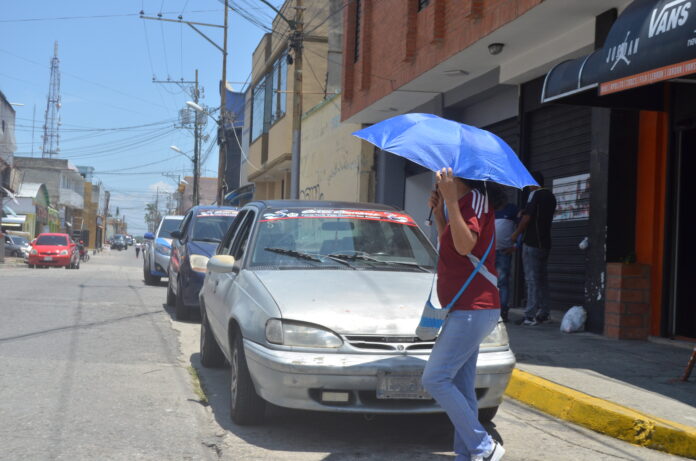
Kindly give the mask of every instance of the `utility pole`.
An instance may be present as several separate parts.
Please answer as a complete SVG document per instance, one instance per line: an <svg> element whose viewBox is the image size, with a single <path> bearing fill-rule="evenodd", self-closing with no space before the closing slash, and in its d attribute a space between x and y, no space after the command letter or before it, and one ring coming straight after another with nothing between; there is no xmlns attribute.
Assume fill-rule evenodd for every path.
<svg viewBox="0 0 696 461"><path fill-rule="evenodd" d="M193 129L194 133L194 155L192 160L193 166L193 175L194 179L193 186L192 202L193 206L199 205L200 197L199 188L200 166L200 148L201 141L200 130L199 113L194 111ZM162 83L160 84L175 83L180 85L187 84L194 84L193 90L191 95L195 103L198 105L200 97L198 71L198 69L195 69L195 81L173 80L157 80L153 77L153 83Z"/></svg>
<svg viewBox="0 0 696 461"><path fill-rule="evenodd" d="M225 190L226 157L227 151L226 126L227 117L226 104L227 82L226 78L227 56L228 17L228 0L225 0L223 34L223 56L222 71L221 94L221 102L218 132L218 138L220 141L219 149L218 170L217 199L217 204L222 205L224 200Z"/></svg>
<svg viewBox="0 0 696 461"><path fill-rule="evenodd" d="M199 187L200 165L200 134L199 113L194 111L194 146L193 169L194 176L193 181L193 196L192 200L193 206L199 205ZM193 95L195 104L199 104L198 73L198 68L195 71L195 83Z"/></svg>
<svg viewBox="0 0 696 461"><path fill-rule="evenodd" d="M303 108L302 99L302 89L303 47L303 15L304 9L302 5L302 0L296 0L295 13L295 20L290 24L292 31L290 38L290 48L294 50L294 72L292 138L291 159L291 199L299 199L300 160L301 138L301 120Z"/></svg>

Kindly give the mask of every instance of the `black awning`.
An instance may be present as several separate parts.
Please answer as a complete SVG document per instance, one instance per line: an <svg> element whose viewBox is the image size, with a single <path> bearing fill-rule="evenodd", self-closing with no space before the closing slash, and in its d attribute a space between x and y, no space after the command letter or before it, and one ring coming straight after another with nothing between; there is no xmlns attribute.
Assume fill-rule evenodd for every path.
<svg viewBox="0 0 696 461"><path fill-rule="evenodd" d="M668 80L672 80L696 73L696 7L690 0L636 0L626 8L613 25L602 48L586 56L558 64L547 74L542 92L542 102L550 102L595 89L594 93L603 96Z"/></svg>

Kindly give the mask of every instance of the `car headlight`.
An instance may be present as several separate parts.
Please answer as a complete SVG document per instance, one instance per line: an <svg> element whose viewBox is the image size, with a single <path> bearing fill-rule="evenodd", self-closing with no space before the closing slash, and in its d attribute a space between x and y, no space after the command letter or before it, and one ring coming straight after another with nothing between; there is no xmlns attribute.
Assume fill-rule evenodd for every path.
<svg viewBox="0 0 696 461"><path fill-rule="evenodd" d="M62 250L59 254L60 256L64 256L68 255L68 250Z"/></svg>
<svg viewBox="0 0 696 461"><path fill-rule="evenodd" d="M509 343L509 339L506 328L502 322L499 322L490 334L485 338L481 344L481 348L491 347L495 347L508 346Z"/></svg>
<svg viewBox="0 0 696 461"><path fill-rule="evenodd" d="M37 255L38 253L39 252L35 249L32 249L30 252L31 255Z"/></svg>
<svg viewBox="0 0 696 461"><path fill-rule="evenodd" d="M201 255L190 255L189 261L191 268L193 271L205 273L207 269L207 265L209 258L205 256Z"/></svg>
<svg viewBox="0 0 696 461"><path fill-rule="evenodd" d="M269 343L289 346L304 347L331 348L339 348L343 343L342 339L329 330L313 325L277 319L270 319L266 324L266 338Z"/></svg>
<svg viewBox="0 0 696 461"><path fill-rule="evenodd" d="M171 251L171 249L165 245L157 244L155 247L155 249L158 253L169 256Z"/></svg>

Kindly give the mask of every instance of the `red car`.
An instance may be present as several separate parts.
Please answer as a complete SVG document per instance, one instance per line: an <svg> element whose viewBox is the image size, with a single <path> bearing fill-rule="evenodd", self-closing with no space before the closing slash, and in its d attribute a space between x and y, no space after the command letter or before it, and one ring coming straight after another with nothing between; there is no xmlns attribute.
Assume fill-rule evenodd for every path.
<svg viewBox="0 0 696 461"><path fill-rule="evenodd" d="M80 264L78 248L68 234L54 233L42 233L36 239L32 241L32 248L28 257L28 264L30 268L39 267L64 267L67 269L80 269Z"/></svg>

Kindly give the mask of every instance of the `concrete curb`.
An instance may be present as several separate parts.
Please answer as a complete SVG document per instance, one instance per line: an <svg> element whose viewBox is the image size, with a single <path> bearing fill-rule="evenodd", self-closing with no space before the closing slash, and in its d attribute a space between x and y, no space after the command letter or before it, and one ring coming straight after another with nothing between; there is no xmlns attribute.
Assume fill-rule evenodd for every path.
<svg viewBox="0 0 696 461"><path fill-rule="evenodd" d="M696 459L696 428L650 416L620 405L588 395L515 368L506 391L508 396L556 417L633 444L642 446L680 456Z"/></svg>

